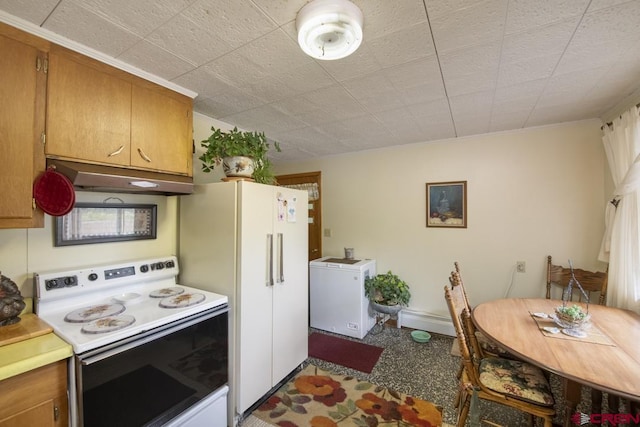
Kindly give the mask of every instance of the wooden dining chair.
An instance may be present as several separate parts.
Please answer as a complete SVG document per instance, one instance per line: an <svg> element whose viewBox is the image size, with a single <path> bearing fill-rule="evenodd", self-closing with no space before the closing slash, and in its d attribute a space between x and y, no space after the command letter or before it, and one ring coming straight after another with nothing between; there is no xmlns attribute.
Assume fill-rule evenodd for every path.
<svg viewBox="0 0 640 427"><path fill-rule="evenodd" d="M590 302L594 302L602 305L606 305L606 297L608 281L608 272L597 272L589 271L577 268L573 268L573 273L577 281L578 281L588 297ZM572 276L572 268L553 264L552 260L552 256L548 255L547 260L546 293L546 299L551 299L551 292L552 286L557 286L561 288L564 293ZM576 286L572 288L572 296L574 300L586 302L583 296ZM593 301L592 294L597 294L598 298L597 302Z"/></svg>
<svg viewBox="0 0 640 427"><path fill-rule="evenodd" d="M540 417L544 422L544 427L551 427L553 418L555 416L554 401L550 386L542 370L525 362L495 357L481 357L476 351L478 347L473 345L475 328L471 319L469 310L464 306L460 312L459 306L459 300L448 286L444 286L445 297L456 333L462 359L463 367L462 374L459 379L459 397L456 402L456 407L458 411L457 427L463 427L470 412L470 408L475 396L479 399L504 405L528 414L531 422L533 417ZM486 420L486 424L497 425Z"/></svg>
<svg viewBox="0 0 640 427"><path fill-rule="evenodd" d="M563 298L570 281L573 275L583 289L589 301L585 301L585 297L576 286L572 286L572 300L580 302L585 302L596 303L600 305L606 305L606 301L608 281L608 272L595 272L577 268L565 267L561 265L553 264L552 257L550 254L547 258L546 291L546 298L551 300L551 291L553 286L560 287L562 291ZM601 413L603 396L601 390L593 389L591 395L593 413ZM611 412L618 413L620 401L617 396L612 395L608 395L608 405ZM598 296L595 302L593 296Z"/></svg>
<svg viewBox="0 0 640 427"><path fill-rule="evenodd" d="M459 262L455 261L454 264L454 271L452 271L449 279L452 291L458 300L462 300L461 303L457 304L461 309L466 308L470 311L472 310L462 278ZM482 332L477 331L475 335L485 357L491 355L501 357L516 358L505 349L485 336Z"/></svg>

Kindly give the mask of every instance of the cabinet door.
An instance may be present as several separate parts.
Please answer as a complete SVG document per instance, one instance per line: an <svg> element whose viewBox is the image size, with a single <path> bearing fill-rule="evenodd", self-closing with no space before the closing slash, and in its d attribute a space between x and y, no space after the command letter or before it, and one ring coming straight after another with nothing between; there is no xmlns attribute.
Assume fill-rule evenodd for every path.
<svg viewBox="0 0 640 427"><path fill-rule="evenodd" d="M108 66L65 50L51 48L49 66L49 80L47 102L47 131L46 152L47 156L105 164L128 166L130 161L131 83L111 73Z"/></svg>
<svg viewBox="0 0 640 427"><path fill-rule="evenodd" d="M275 385L307 358L308 354L308 207L308 194L304 191L276 187L272 187L273 191L272 199L274 224L275 270L276 282L273 288L273 330L278 332L273 335L273 385Z"/></svg>
<svg viewBox="0 0 640 427"><path fill-rule="evenodd" d="M36 210L32 191L34 179L45 169L45 162L41 139L41 135L44 130L44 107L46 92L46 76L43 70L46 54L28 43L3 35L6 29L3 25L0 29L0 51L2 55L0 59L0 142L0 158L4 160L0 172L0 191L2 195L0 206L0 228L19 228L42 227L44 215L41 210Z"/></svg>
<svg viewBox="0 0 640 427"><path fill-rule="evenodd" d="M173 173L192 176L192 100L185 96L170 92L160 87L151 88L140 86L134 84L132 90L132 104L131 163L133 167Z"/></svg>
<svg viewBox="0 0 640 427"><path fill-rule="evenodd" d="M0 381L0 393L3 403L0 407L0 427L35 426L51 426L62 427L68 425L67 371L67 360L62 360Z"/></svg>

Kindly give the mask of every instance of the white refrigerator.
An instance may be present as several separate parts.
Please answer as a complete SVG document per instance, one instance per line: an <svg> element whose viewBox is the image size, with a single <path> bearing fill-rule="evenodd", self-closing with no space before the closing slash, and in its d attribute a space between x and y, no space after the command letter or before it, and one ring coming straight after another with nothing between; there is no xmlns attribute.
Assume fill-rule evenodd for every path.
<svg viewBox="0 0 640 427"><path fill-rule="evenodd" d="M229 365L229 426L235 426L246 411L305 360L308 354L308 193L303 191L243 181L235 181L200 185L196 185L193 195L180 196L179 237L180 284L228 295L230 304Z"/></svg>

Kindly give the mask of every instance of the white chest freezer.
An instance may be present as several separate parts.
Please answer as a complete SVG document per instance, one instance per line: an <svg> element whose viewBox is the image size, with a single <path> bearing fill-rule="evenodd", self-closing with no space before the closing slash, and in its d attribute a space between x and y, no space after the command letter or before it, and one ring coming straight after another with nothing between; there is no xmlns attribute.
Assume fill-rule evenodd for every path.
<svg viewBox="0 0 640 427"><path fill-rule="evenodd" d="M364 282L366 277L372 277L376 275L376 265L375 260L367 259L360 260L331 257L323 257L310 262L309 266L310 290L309 298L310 302L310 327L352 337L362 339L375 324L375 316L364 293Z"/></svg>

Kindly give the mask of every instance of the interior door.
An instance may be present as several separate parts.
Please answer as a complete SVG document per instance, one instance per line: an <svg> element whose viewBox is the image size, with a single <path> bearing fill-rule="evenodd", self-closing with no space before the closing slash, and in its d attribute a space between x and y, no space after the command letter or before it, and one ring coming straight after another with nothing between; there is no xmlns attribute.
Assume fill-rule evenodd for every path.
<svg viewBox="0 0 640 427"><path fill-rule="evenodd" d="M241 414L272 388L272 373L273 345L272 306L273 288L270 284L269 261L273 235L272 207L274 203L272 186L243 182L238 182L239 199L238 250L240 257L239 276L237 280L240 285L236 292L238 300L236 318L240 341L239 353L235 356L240 365L239 393L237 405Z"/></svg>
<svg viewBox="0 0 640 427"><path fill-rule="evenodd" d="M308 247L307 207L308 199L307 192L273 186L274 209L273 224L276 253L274 258L275 264L275 282L273 289L273 387L308 357L308 260L306 248Z"/></svg>
<svg viewBox="0 0 640 427"><path fill-rule="evenodd" d="M310 189L309 194L311 194L308 201L308 259L313 260L322 257L322 204L321 181L321 171L277 176L276 178L279 185L285 187L303 189L307 190Z"/></svg>

